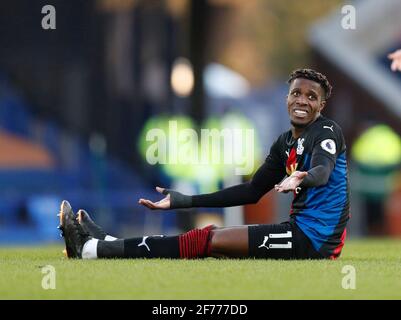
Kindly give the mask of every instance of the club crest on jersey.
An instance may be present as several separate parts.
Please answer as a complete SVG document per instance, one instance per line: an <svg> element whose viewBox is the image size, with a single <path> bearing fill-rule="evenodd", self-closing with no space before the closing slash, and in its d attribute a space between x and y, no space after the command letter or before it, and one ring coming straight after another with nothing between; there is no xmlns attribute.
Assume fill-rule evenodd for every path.
<svg viewBox="0 0 401 320"><path fill-rule="evenodd" d="M304 138L300 139L302 138L298 138L298 143L296 153L298 155L302 155L304 150L303 143L305 139Z"/></svg>
<svg viewBox="0 0 401 320"><path fill-rule="evenodd" d="M329 153L334 155L336 152L336 145L334 141L335 140L330 139L326 139L321 142L321 148Z"/></svg>
<svg viewBox="0 0 401 320"><path fill-rule="evenodd" d="M296 161L297 160L295 148L292 148L288 155L288 158L286 164L286 172L289 177L293 172L294 172L297 170L298 164Z"/></svg>

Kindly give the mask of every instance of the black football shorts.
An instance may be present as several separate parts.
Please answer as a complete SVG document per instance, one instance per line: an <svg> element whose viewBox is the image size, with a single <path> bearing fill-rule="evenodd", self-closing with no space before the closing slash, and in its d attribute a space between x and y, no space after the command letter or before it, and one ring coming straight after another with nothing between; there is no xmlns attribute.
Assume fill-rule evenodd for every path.
<svg viewBox="0 0 401 320"><path fill-rule="evenodd" d="M266 225L262 224L248 226L249 246L249 256L259 259L324 259L324 256L322 255L314 249L311 242L293 221L279 224Z"/></svg>

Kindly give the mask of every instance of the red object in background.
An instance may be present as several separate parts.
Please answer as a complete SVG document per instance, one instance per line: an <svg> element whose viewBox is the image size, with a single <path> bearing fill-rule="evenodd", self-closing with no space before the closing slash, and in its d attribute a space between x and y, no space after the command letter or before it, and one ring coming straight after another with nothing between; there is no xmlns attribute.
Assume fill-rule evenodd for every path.
<svg viewBox="0 0 401 320"><path fill-rule="evenodd" d="M270 224L275 221L276 205L276 194L272 192L269 192L261 198L257 204L247 205L244 206L244 224Z"/></svg>
<svg viewBox="0 0 401 320"><path fill-rule="evenodd" d="M0 169L16 169L27 168L34 169L49 169L54 167L55 161L49 151L42 146L34 143L28 140L6 132L1 130L0 131Z"/></svg>
<svg viewBox="0 0 401 320"><path fill-rule="evenodd" d="M401 237L401 183L390 195L386 203L385 216L387 227L387 233L391 236Z"/></svg>

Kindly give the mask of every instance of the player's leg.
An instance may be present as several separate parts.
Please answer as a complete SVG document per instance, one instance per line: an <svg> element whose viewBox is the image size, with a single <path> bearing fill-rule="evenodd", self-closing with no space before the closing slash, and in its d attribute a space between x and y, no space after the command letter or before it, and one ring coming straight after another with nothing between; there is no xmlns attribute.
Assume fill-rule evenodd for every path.
<svg viewBox="0 0 401 320"><path fill-rule="evenodd" d="M112 242L98 241L97 246L97 257L102 258L114 257L119 258L152 258L156 257L163 258L201 258L205 257L228 258L286 259L320 259L325 258L315 250L310 241L294 223L286 222L281 224L240 226L219 228L214 226L208 226L202 229L195 229L181 235L168 237L162 236L147 236L136 238L117 240Z"/></svg>
<svg viewBox="0 0 401 320"><path fill-rule="evenodd" d="M61 215L60 220L66 243L68 256L78 258L201 258L210 256L215 257L243 258L250 257L268 259L297 259L324 258L314 250L309 240L294 224L289 222L272 225L256 225L220 228L209 226L202 229L195 229L177 236L168 236L156 235L125 239L118 239L114 241L106 241L93 238L77 221L68 202L63 202L61 209Z"/></svg>
<svg viewBox="0 0 401 320"><path fill-rule="evenodd" d="M101 227L96 224L90 217L87 212L83 210L78 210L78 221L85 231L93 238L86 243L83 248L82 254L84 258L137 258L141 257L176 258L180 258L179 251L177 248L177 237L168 237L161 235L146 236L137 238L123 239L118 239L106 234ZM113 243L109 243L109 241L116 241Z"/></svg>
<svg viewBox="0 0 401 320"><path fill-rule="evenodd" d="M182 258L187 259L209 257L230 257L234 258L248 257L248 227L244 226L221 228L211 225L201 229L194 229L186 233L176 236L167 236L157 235L126 239L121 239L111 242L92 240L86 245L89 246L91 242L96 241L96 256L92 253L87 254L84 248L84 257L96 258Z"/></svg>
<svg viewBox="0 0 401 320"><path fill-rule="evenodd" d="M93 238L90 232L79 223L70 205L67 201L63 201L60 210L60 228L66 243L67 256L71 258L201 258L207 256L208 252L208 245L210 237L210 232L214 226L209 226L202 229L195 229L183 234L176 236L164 236L158 235L141 237L126 239L118 239L114 241L106 241Z"/></svg>
<svg viewBox="0 0 401 320"><path fill-rule="evenodd" d="M118 240L111 242L104 241L90 240L89 243L96 241L96 255L83 253L85 257L109 258L193 258L213 257L220 258L226 257L229 258L241 258L280 259L311 258L309 247L302 246L308 250L297 250L297 246L300 240L304 241L304 239L299 237L298 233L293 224L286 222L287 223L268 225L257 225L217 228L212 225L202 229L195 229L181 235L168 237L160 236L147 236L136 238ZM302 252L301 256L298 252Z"/></svg>
<svg viewBox="0 0 401 320"><path fill-rule="evenodd" d="M194 229L186 233L180 235L174 236L154 235L139 237L124 239L118 239L114 241L104 241L96 239L89 239L84 245L82 251L82 257L90 259L97 258L164 258L177 259L181 258L185 259L200 258L208 256L208 245L210 237L210 232L213 226L209 226L201 229Z"/></svg>

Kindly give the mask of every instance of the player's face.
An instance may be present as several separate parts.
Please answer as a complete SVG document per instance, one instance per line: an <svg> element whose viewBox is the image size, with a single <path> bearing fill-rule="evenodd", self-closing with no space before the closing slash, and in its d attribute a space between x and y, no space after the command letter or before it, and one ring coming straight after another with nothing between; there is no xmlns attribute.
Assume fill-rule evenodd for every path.
<svg viewBox="0 0 401 320"><path fill-rule="evenodd" d="M324 91L320 85L320 84L311 80L300 78L293 80L290 86L287 98L287 103L288 111L291 123L294 127L304 127L315 120L320 114L325 105L324 95Z"/></svg>

